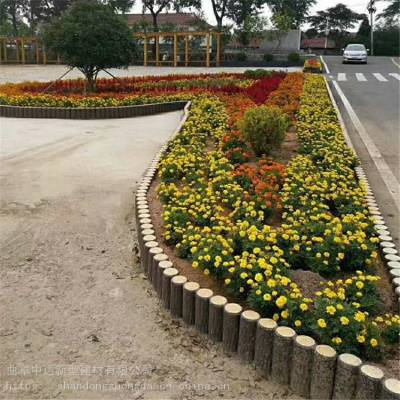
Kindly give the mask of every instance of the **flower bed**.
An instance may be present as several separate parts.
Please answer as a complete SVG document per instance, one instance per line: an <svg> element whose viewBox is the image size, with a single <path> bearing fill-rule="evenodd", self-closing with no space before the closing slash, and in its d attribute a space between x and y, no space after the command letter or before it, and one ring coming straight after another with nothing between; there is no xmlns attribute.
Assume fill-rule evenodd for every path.
<svg viewBox="0 0 400 400"><path fill-rule="evenodd" d="M286 167L268 159L255 160L237 127L241 112L229 113L232 108L232 99L225 107L223 97L206 97L194 100L190 117L171 145L169 151L160 164L160 177L159 196L164 205L165 241L175 247L180 257L190 260L193 266L225 283L227 291L266 317L271 317L283 325L294 327L298 332L311 335L321 343L329 344L341 352L349 352L373 359L379 358L383 351L395 345L400 325L400 317L388 313L382 308L377 283L381 278L373 273L379 268L377 248L378 239L374 236L373 223L364 202L365 191L355 177L354 168L359 161L346 144L322 77L306 76L297 117L297 131L300 142L300 153ZM293 278L295 269L312 271L323 283L319 289L304 294L302 283ZM285 96L269 94L265 102L278 103ZM232 149L244 149L241 157L232 155ZM242 111L252 104L242 99ZM297 103L288 95L287 104ZM289 114L294 115L295 107L289 107ZM279 215L283 218L281 223L276 222ZM286 76L286 87L291 88ZM253 164L245 164L250 158Z"/></svg>
<svg viewBox="0 0 400 400"><path fill-rule="evenodd" d="M306 59L303 67L303 72L318 73L322 73L322 64L320 60L321 59L314 58L312 59Z"/></svg>
<svg viewBox="0 0 400 400"><path fill-rule="evenodd" d="M55 107L106 107L127 106L159 102L189 100L194 96L205 93L214 94L237 95L241 94L253 98L255 102L262 102L279 84L286 74L275 72L266 72L258 78L244 74L233 74L173 76L138 78L125 78L116 80L108 79L98 79L97 92L89 95L82 94L84 90L84 80L59 81L50 87L50 83L28 82L17 84L6 84L0 86L0 105ZM49 90L45 91L49 86Z"/></svg>

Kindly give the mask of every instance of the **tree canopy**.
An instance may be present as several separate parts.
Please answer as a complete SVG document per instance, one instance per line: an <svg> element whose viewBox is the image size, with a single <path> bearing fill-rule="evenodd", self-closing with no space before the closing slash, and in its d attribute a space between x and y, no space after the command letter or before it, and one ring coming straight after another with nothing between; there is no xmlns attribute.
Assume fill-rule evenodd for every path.
<svg viewBox="0 0 400 400"><path fill-rule="evenodd" d="M98 73L103 69L127 67L131 61L133 48L131 33L125 21L119 16L115 14L109 5L105 5L96 0L76 0L61 17L55 19L45 28L43 36L44 42L48 48L60 56L67 65L78 68L87 78L89 91L94 90Z"/></svg>
<svg viewBox="0 0 400 400"><path fill-rule="evenodd" d="M310 9L316 2L316 0L268 0L268 5L273 13L273 17L277 15L281 17L284 16L292 21L291 28L298 29L307 19L308 14Z"/></svg>
<svg viewBox="0 0 400 400"><path fill-rule="evenodd" d="M350 29L353 29L362 17L357 13L354 12L344 4L340 3L335 6L329 8L325 11L318 11L315 15L308 17L308 22L310 23L311 27L315 29L320 33L324 34L328 30L332 33L337 35L344 34Z"/></svg>

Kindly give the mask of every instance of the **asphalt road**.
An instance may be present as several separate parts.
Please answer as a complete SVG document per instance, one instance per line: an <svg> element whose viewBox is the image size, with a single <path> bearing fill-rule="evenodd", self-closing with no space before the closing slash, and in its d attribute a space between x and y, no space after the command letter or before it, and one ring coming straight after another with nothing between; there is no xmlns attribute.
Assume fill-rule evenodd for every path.
<svg viewBox="0 0 400 400"><path fill-rule="evenodd" d="M369 57L368 64L342 64L342 57L332 56L324 56L324 60L329 70L326 75L342 114L352 142L360 158L376 197L382 213L398 247L399 245L399 220L398 198L389 192L400 182L399 154L400 146L400 122L399 113L400 67L398 60L387 57ZM372 157L375 153L385 168L379 168ZM354 112L352 116L339 91L344 95ZM353 122L358 117L363 129Z"/></svg>

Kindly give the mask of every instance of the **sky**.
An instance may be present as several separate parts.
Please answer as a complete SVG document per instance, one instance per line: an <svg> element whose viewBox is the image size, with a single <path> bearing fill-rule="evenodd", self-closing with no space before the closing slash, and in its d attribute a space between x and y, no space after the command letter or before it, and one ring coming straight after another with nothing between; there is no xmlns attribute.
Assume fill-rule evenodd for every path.
<svg viewBox="0 0 400 400"><path fill-rule="evenodd" d="M337 4L338 3L342 3L354 11L358 13L367 13L366 7L369 1L370 0L317 0L316 5L310 9L310 15L320 10L324 10ZM215 20L211 4L211 0L202 0L203 11L204 11L207 21L211 24L215 24ZM381 0L377 0L376 3L377 13L381 12L388 4L386 1ZM141 0L136 0L136 3L132 11L133 12L140 13L142 10ZM269 13L267 6L264 11L264 15L268 17Z"/></svg>

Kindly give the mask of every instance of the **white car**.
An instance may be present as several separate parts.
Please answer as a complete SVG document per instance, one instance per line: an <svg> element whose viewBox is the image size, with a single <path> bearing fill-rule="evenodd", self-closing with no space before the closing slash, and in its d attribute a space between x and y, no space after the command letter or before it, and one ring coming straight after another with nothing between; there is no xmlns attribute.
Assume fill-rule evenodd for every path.
<svg viewBox="0 0 400 400"><path fill-rule="evenodd" d="M343 64L349 62L356 62L367 63L367 51L368 51L363 44L348 44L344 50L343 51Z"/></svg>

